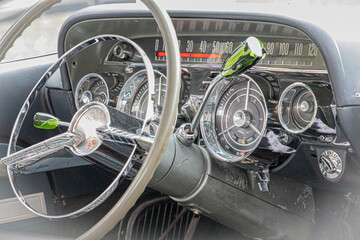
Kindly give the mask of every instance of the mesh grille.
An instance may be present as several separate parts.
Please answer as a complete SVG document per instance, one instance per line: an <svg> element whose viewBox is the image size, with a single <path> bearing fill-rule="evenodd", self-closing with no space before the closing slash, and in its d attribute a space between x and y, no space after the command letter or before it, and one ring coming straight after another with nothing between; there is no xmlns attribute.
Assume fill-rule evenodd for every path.
<svg viewBox="0 0 360 240"><path fill-rule="evenodd" d="M184 239L190 222L194 215L192 212L178 205L176 202L172 201L167 197L160 197L143 203L134 210L128 221L125 238L127 240L152 240L156 239L167 240L179 240Z"/></svg>

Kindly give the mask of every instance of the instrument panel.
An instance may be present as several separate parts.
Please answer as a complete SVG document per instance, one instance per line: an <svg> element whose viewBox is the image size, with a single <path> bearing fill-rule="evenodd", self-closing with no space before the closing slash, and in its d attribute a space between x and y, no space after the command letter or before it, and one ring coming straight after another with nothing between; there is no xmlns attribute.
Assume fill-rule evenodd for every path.
<svg viewBox="0 0 360 240"><path fill-rule="evenodd" d="M256 170L280 165L294 154L303 142L330 144L336 139L335 120L333 105L334 99L324 59L318 47L305 34L294 28L279 24L251 21L208 19L174 19L173 23L177 31L182 67L182 90L179 102L179 117L176 125L191 121L209 85L218 74L224 61L238 45L249 36L254 36L263 41L267 56L245 74L234 79L224 81L212 92L201 122L201 134L197 143L204 145L215 158ZM69 64L68 70L74 90L88 74L98 74L108 85L108 94L102 94L108 97L108 104L142 119L148 98L147 78L142 60L134 49L124 42L111 42L98 47L83 55L100 59L96 65L80 71ZM149 19L122 19L109 21L116 21L116 26L126 26L127 36L141 46L153 64L155 76L155 91L152 98L158 120L165 100L166 84L166 56L165 47L154 22ZM102 101L97 92L91 92L91 87L80 87L83 96L76 91L75 101L85 102L91 99ZM85 34L89 23L83 22L70 30L77 33L77 27ZM65 46L70 46L79 35L69 34ZM105 34L115 30L109 30L106 25L102 25ZM80 56L72 62L87 62Z"/></svg>

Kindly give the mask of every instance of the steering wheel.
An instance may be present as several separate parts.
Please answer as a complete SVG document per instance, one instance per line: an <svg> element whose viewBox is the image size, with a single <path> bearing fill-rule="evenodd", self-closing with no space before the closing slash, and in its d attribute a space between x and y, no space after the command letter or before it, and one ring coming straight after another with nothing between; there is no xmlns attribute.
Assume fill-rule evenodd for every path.
<svg viewBox="0 0 360 240"><path fill-rule="evenodd" d="M142 0L152 13L159 26L166 47L167 61L167 90L161 118L154 138L150 137L148 127L151 120L152 103L150 94L154 88L154 77L151 63L143 50L135 43L129 39L116 35L104 35L91 38L80 43L71 49L56 61L45 73L36 84L24 103L15 122L9 142L8 156L0 160L7 165L10 182L16 195L24 206L37 215L53 219L78 216L92 210L106 199L116 188L119 182L125 176L133 164L132 157L136 149L140 149L146 156L140 169L128 188L111 210L94 226L77 239L100 239L108 232L123 218L143 192L153 175L167 146L170 137L172 133L177 113L177 109L181 85L181 78L180 57L175 30L167 13L163 10L152 0ZM67 132L51 138L22 150L16 152L16 144L21 127L31 105L46 82L67 60L83 50L95 44L109 40L124 41L132 45L142 57L148 74L149 84L148 112L144 120L139 119L97 102L88 103L79 109L74 116ZM29 206L18 189L14 177L14 172L19 172L26 167L66 147L70 149L76 155L85 156L95 151L105 139L110 139L119 143L135 146L126 164L112 183L99 197L83 208L70 214L58 216L50 216L39 213Z"/></svg>

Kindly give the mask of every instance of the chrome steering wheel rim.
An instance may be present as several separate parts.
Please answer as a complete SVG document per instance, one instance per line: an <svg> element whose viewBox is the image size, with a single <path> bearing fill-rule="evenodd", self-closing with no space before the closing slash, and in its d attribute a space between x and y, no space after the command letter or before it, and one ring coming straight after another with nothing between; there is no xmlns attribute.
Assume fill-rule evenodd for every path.
<svg viewBox="0 0 360 240"><path fill-rule="evenodd" d="M17 140L23 123L32 104L36 98L40 91L47 81L66 61L80 52L100 42L115 40L120 41L125 41L132 45L140 55L144 62L148 76L149 82L149 89L154 89L154 74L151 62L141 47L129 39L118 35L99 35L86 40L76 45L62 56L53 64L48 69L39 80L28 96L19 112L18 116L15 122L9 142L8 151L8 156L15 152ZM11 165L6 166L11 186L18 200L31 212L39 216L53 220L57 220L69 218L75 218L87 213L95 208L105 201L115 190L120 182L126 177L134 162L132 157L136 149L135 145L128 159L121 170L116 177L106 189L99 196L83 207L73 212L61 215L48 215L39 212L30 206L17 186L16 181L16 176ZM151 120L151 114L149 114L152 107L148 105L148 109L140 135L141 135L149 124ZM84 111L86 107L98 104L94 102L89 105L83 106L75 115ZM152 101L147 102L151 105ZM152 97L149 93L149 99Z"/></svg>
<svg viewBox="0 0 360 240"><path fill-rule="evenodd" d="M181 88L181 80L180 53L177 44L177 38L175 30L170 18L166 11L162 9L152 0L141 0L151 12L159 26L166 47L167 57L167 77L168 79L166 99L163 112L157 132L155 136L155 141L148 153L148 155L137 175L133 180L127 192L122 196L111 210L95 225L77 239L100 239L108 232L123 218L143 192L151 179L160 161L161 157L165 151L171 134L172 134L177 114L178 101ZM10 143L9 148L9 152L13 149ZM20 23L14 23L15 27ZM169 96L173 96L169 100ZM27 109L31 106L27 105ZM13 138L13 134L10 136ZM157 145L159 147L153 147Z"/></svg>

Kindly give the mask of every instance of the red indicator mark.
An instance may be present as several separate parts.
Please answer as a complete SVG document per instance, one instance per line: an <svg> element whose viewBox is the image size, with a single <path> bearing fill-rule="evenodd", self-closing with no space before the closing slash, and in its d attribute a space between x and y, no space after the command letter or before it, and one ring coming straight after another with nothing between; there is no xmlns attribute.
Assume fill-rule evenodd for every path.
<svg viewBox="0 0 360 240"><path fill-rule="evenodd" d="M158 51L157 56L161 57L165 57L166 56L166 52L159 52Z"/></svg>
<svg viewBox="0 0 360 240"><path fill-rule="evenodd" d="M221 59L222 57L220 55L216 54L199 53L198 53L191 53L191 57L194 58L210 58Z"/></svg>
<svg viewBox="0 0 360 240"><path fill-rule="evenodd" d="M188 57L189 58L190 57L190 53L180 53L180 57Z"/></svg>
<svg viewBox="0 0 360 240"><path fill-rule="evenodd" d="M206 58L219 59L223 58L218 54L214 54L202 53L180 53L180 57L189 58L189 57L194 58ZM166 56L166 52L157 52L157 56L160 57L164 57Z"/></svg>

